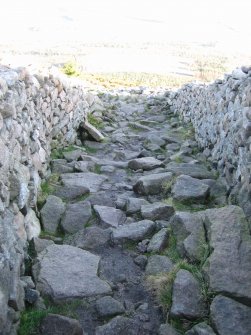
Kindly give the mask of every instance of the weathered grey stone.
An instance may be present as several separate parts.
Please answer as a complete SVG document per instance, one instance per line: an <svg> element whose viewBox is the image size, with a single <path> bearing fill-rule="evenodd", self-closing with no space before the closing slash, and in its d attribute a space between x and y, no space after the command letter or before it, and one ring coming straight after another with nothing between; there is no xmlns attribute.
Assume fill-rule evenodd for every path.
<svg viewBox="0 0 251 335"><path fill-rule="evenodd" d="M55 159L51 161L52 171L52 173L70 173L74 171L73 167L68 165L66 159Z"/></svg>
<svg viewBox="0 0 251 335"><path fill-rule="evenodd" d="M163 273L167 273L171 271L173 268L173 263L167 256L157 255L153 255L148 258L148 262L145 271L146 275L155 275Z"/></svg>
<svg viewBox="0 0 251 335"><path fill-rule="evenodd" d="M212 323L218 334L223 335L247 335L251 334L251 308L240 303L227 297L219 295L219 296L215 297L210 307Z"/></svg>
<svg viewBox="0 0 251 335"><path fill-rule="evenodd" d="M74 186L68 185L70 186L57 186L54 188L53 195L54 195L64 200L73 200L80 197L84 195L86 195L90 192L89 188L88 188L84 186Z"/></svg>
<svg viewBox="0 0 251 335"><path fill-rule="evenodd" d="M142 195L153 195L161 193L163 189L165 182L169 182L172 178L172 173L168 172L167 173L163 173L153 174L141 177L134 185L133 188L134 192L135 192Z"/></svg>
<svg viewBox="0 0 251 335"><path fill-rule="evenodd" d="M141 206L141 214L144 219L148 219L153 221L158 220L169 220L174 213L174 209L173 206L169 205L168 204L159 202L155 202L155 203Z"/></svg>
<svg viewBox="0 0 251 335"><path fill-rule="evenodd" d="M37 290L29 288L25 288L25 301L29 303L30 304L35 304L38 299L40 294L39 293Z"/></svg>
<svg viewBox="0 0 251 335"><path fill-rule="evenodd" d="M90 134L93 139L99 142L105 139L104 138L104 137L99 130L98 130L92 125L87 122L87 121L86 119L84 123L82 123L83 128Z"/></svg>
<svg viewBox="0 0 251 335"><path fill-rule="evenodd" d="M61 315L53 314L48 314L42 321L40 327L40 329L41 335L84 335L83 329L82 329L80 324L77 320L67 317Z"/></svg>
<svg viewBox="0 0 251 335"><path fill-rule="evenodd" d="M170 312L170 317L180 317L192 320L200 318L206 315L206 305L203 299L199 283L193 276L189 271L181 269L177 274L173 285L172 300L172 304Z"/></svg>
<svg viewBox="0 0 251 335"><path fill-rule="evenodd" d="M125 214L120 210L115 208L111 207L104 206L94 205L94 210L97 215L99 219L100 224L105 227L117 227L125 222L126 218Z"/></svg>
<svg viewBox="0 0 251 335"><path fill-rule="evenodd" d="M98 313L100 317L110 317L125 313L125 309L121 303L113 298L109 296L106 296L101 298L96 301L96 308Z"/></svg>
<svg viewBox="0 0 251 335"><path fill-rule="evenodd" d="M185 333L185 335L216 335L216 334L211 327L204 322L197 324L190 329L190 330Z"/></svg>
<svg viewBox="0 0 251 335"><path fill-rule="evenodd" d="M126 201L126 213L130 215L139 212L141 210L141 206L149 204L146 200L141 198L137 198L129 197Z"/></svg>
<svg viewBox="0 0 251 335"><path fill-rule="evenodd" d="M27 237L28 241L32 240L32 238L38 237L41 232L41 228L39 220L36 215L34 211L31 209L29 209L27 214L24 219L24 223L26 234L27 232Z"/></svg>
<svg viewBox="0 0 251 335"><path fill-rule="evenodd" d="M113 229L112 237L115 242L136 241L140 241L151 234L152 234L155 228L155 224L153 221L147 220L141 220L143 221L136 222L129 224L121 226L115 229Z"/></svg>
<svg viewBox="0 0 251 335"><path fill-rule="evenodd" d="M53 244L55 243L51 240L44 239L38 238L33 238L31 241L31 246L35 254L36 255L37 255L41 252L48 246Z"/></svg>
<svg viewBox="0 0 251 335"><path fill-rule="evenodd" d="M89 252L72 246L64 245L51 245L38 255L36 262L32 267L32 271L36 284L37 289L41 292L42 295L50 297L55 302L64 301L81 298L98 295L110 294L111 290L110 286L104 281L99 278L97 274L100 257L94 255Z"/></svg>
<svg viewBox="0 0 251 335"><path fill-rule="evenodd" d="M107 166L101 166L100 171L103 173L114 173L115 169L115 167L110 165L105 165Z"/></svg>
<svg viewBox="0 0 251 335"><path fill-rule="evenodd" d="M152 170L159 167L163 166L163 163L153 157L144 157L140 158L134 159L128 162L128 167L133 170L137 170L141 169L146 170Z"/></svg>
<svg viewBox="0 0 251 335"><path fill-rule="evenodd" d="M134 258L134 263L138 265L142 270L145 270L146 265L148 260L147 256L143 255L140 255Z"/></svg>
<svg viewBox="0 0 251 335"><path fill-rule="evenodd" d="M115 205L115 196L114 196L109 193L104 191L101 191L90 195L87 200L93 205L98 205L103 206L114 207Z"/></svg>
<svg viewBox="0 0 251 335"><path fill-rule="evenodd" d="M106 180L109 178L108 177L101 175L89 172L85 173L81 173L66 173L62 175L62 181L65 186L82 186L87 187L90 191L91 192L97 192L100 188L101 184Z"/></svg>
<svg viewBox="0 0 251 335"><path fill-rule="evenodd" d="M159 252L163 251L166 247L168 243L168 229L166 228L164 228L154 235L153 236L150 241L147 248L147 252Z"/></svg>
<svg viewBox="0 0 251 335"><path fill-rule="evenodd" d="M204 220L205 212L192 213L188 212L177 212L174 216L171 222L172 231L176 239L177 246L177 250L181 257L187 257L189 260L198 262L205 258L205 254L208 250L206 239L206 232L204 226Z"/></svg>
<svg viewBox="0 0 251 335"><path fill-rule="evenodd" d="M41 220L44 230L49 231L47 232L55 233L57 230L62 216L65 210L65 205L61 199L55 196L51 195L49 195L46 200L46 202L41 211Z"/></svg>
<svg viewBox="0 0 251 335"><path fill-rule="evenodd" d="M179 175L181 176L177 177L176 181L172 189L172 195L174 200L181 202L188 202L186 201L204 203L209 195L209 186L201 181L199 180L186 175Z"/></svg>
<svg viewBox="0 0 251 335"><path fill-rule="evenodd" d="M96 330L95 334L98 335L119 335L117 334L124 335L128 335L130 334L130 330L132 326L132 323L130 319L122 316L117 316L114 318L106 324L102 326L97 327Z"/></svg>
<svg viewBox="0 0 251 335"><path fill-rule="evenodd" d="M248 224L242 209L236 206L229 206L221 208L206 210L206 223L210 247L212 248L212 252L205 266L205 270L209 278L209 285L211 290L215 292L222 293L235 298L242 302L247 303L251 303L251 281L247 279L251 277L251 264L250 260L251 254L251 238L249 232Z"/></svg>
<svg viewBox="0 0 251 335"><path fill-rule="evenodd" d="M159 328L158 335L179 335L179 333L169 324L161 324Z"/></svg>
<svg viewBox="0 0 251 335"><path fill-rule="evenodd" d="M98 227L90 227L83 229L72 235L67 237L64 241L64 244L69 244L76 247L83 249L90 250L101 248L102 248L109 245L111 238L111 230L109 229L102 229Z"/></svg>
<svg viewBox="0 0 251 335"><path fill-rule="evenodd" d="M176 175L187 175L194 178L201 179L214 179L214 174L206 169L203 165L186 163L178 163L172 162L166 165L166 170L171 172Z"/></svg>
<svg viewBox="0 0 251 335"><path fill-rule="evenodd" d="M77 150L68 151L64 151L63 154L64 158L69 162L76 161L80 158L83 153L83 150L79 149L75 149Z"/></svg>
<svg viewBox="0 0 251 335"><path fill-rule="evenodd" d="M70 204L66 205L66 208L65 213L61 221L61 226L64 232L72 234L75 233L84 228L85 224L87 224L90 219L92 216L92 211L90 202L86 201L81 201L83 202L79 202L72 204Z"/></svg>

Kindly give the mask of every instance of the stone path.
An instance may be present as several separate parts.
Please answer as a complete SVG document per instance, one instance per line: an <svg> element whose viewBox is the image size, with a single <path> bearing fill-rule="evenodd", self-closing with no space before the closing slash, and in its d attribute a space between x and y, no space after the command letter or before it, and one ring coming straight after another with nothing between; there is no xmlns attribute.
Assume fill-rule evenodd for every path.
<svg viewBox="0 0 251 335"><path fill-rule="evenodd" d="M74 308L77 321L56 315L45 318L41 327L41 334L62 334L62 330L57 332L57 325L65 324L66 334L81 334L83 328L84 334L111 335L173 335L177 334L198 335L251 335L251 241L246 220L240 207L226 205L226 187L223 180L212 170L197 146L190 126L182 124L168 109L167 96L139 90L123 90L110 94L106 93L101 96L105 106L103 133L106 139L100 143L82 137L85 146L64 153L63 159L52 160L52 172L58 179L41 210L41 220L44 230L42 238L33 240L33 251L37 256L33 262L32 273L38 292L55 304L81 300L81 304ZM41 308L42 299L38 298L34 305ZM27 285L26 294L35 289Z"/></svg>

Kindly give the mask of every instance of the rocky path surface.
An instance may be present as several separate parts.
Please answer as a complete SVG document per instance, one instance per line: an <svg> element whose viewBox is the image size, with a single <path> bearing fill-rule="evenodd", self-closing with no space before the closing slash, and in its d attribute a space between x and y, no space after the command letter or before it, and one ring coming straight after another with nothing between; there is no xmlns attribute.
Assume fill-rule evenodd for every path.
<svg viewBox="0 0 251 335"><path fill-rule="evenodd" d="M224 181L208 163L198 148L190 125L184 125L168 110L167 95L144 92L140 89L99 95L105 106L102 132L105 136L104 142L95 142L83 137L83 146L63 150L62 158L52 159L52 175L49 182L50 192L41 207L41 222L44 230L41 237L33 240L32 251L33 259L32 274L36 287L27 279L26 295L30 297L37 294L38 298L30 301L37 308L45 308L44 303L61 306L69 304L74 312L74 319L50 313L41 323L40 334L137 335L173 335L177 334L198 335L251 335L251 241L247 222L240 207L226 204L227 189Z"/></svg>

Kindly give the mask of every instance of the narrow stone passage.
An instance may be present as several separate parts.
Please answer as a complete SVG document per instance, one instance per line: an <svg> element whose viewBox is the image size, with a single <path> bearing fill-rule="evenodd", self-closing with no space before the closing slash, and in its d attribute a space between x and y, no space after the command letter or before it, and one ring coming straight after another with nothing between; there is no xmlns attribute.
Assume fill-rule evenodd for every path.
<svg viewBox="0 0 251 335"><path fill-rule="evenodd" d="M236 206L228 206L226 202L227 189L223 180L208 163L196 144L192 127L188 124L184 124L169 111L167 94L138 89L99 94L105 106L102 133L106 136L103 142L95 142L83 136L83 146L63 150L61 158L51 160L52 175L49 180L50 193L41 205L41 221L44 231L41 237L33 240L33 252L36 256L33 261L32 272L38 292L52 304L80 303L71 306L78 322L58 316L47 316L41 324L41 334L61 334L54 325L65 322L70 329L66 334L81 334L96 335L153 335L198 334L247 335L251 333L251 287L247 279L251 274L251 242L247 223L241 209Z"/></svg>

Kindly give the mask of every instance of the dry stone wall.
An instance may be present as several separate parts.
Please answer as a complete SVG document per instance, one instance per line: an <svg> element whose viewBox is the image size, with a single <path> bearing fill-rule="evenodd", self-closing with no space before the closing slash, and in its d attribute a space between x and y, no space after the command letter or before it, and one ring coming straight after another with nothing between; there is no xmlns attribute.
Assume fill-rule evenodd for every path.
<svg viewBox="0 0 251 335"><path fill-rule="evenodd" d="M187 121L191 121L195 129L196 138L209 160L211 160L225 178L229 186L230 201L240 203L249 219L251 219L251 180L250 176L251 160L251 68L242 67L233 71L232 74L225 75L224 80L218 80L213 83L208 85L200 84L187 84L177 91L172 93L170 97L170 103L172 111L178 114Z"/></svg>
<svg viewBox="0 0 251 335"><path fill-rule="evenodd" d="M18 319L19 312L24 308L24 292L21 278L24 274L24 262L26 243L34 236L38 236L40 232L40 225L35 213L38 191L40 187L41 179L45 177L48 169L49 158L52 147L77 143L77 131L81 123L85 121L87 113L92 109L98 98L86 92L80 85L78 81L71 81L62 75L30 75L24 68L12 69L5 67L0 67L0 216L0 334L14 334L13 326Z"/></svg>

